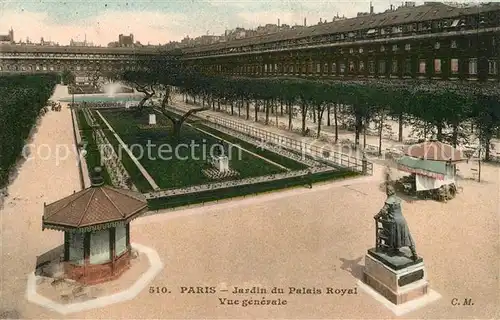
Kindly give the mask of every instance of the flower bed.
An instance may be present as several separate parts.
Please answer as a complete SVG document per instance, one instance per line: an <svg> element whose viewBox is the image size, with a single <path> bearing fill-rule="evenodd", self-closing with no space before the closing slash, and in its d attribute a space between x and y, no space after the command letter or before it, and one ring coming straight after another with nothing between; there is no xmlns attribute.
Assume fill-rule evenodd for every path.
<svg viewBox="0 0 500 320"><path fill-rule="evenodd" d="M86 151L85 160L88 168L90 172L97 166L101 166L101 157L97 143L94 138L93 130L86 118L82 109L77 109L77 123L81 133L83 145L78 148L82 148ZM102 172L105 183L111 185L111 180L108 172L106 167L102 165L103 169Z"/></svg>

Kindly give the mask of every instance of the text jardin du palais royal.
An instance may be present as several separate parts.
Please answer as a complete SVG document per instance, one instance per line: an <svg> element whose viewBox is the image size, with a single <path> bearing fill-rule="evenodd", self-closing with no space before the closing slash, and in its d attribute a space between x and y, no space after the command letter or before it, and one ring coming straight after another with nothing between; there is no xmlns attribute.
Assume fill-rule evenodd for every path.
<svg viewBox="0 0 500 320"><path fill-rule="evenodd" d="M322 288L312 287L308 288L304 287L271 287L267 288L254 286L250 287L219 288L214 286L206 287L194 286L188 287L179 287L177 291L181 294L192 295L213 295L218 297L218 304L229 306L239 306L243 307L254 306L267 305L284 306L288 304L286 297L289 296L333 295L340 296L350 296L358 294L357 288L342 288L326 287ZM150 287L149 294L168 294L172 292L168 287Z"/></svg>

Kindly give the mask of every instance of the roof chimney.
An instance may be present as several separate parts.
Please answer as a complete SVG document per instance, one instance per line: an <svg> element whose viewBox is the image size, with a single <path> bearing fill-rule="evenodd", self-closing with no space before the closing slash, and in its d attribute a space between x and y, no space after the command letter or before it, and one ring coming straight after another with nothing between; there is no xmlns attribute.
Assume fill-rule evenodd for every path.
<svg viewBox="0 0 500 320"><path fill-rule="evenodd" d="M322 23L322 19L321 17L319 23L321 24Z"/></svg>
<svg viewBox="0 0 500 320"><path fill-rule="evenodd" d="M94 168L94 169L90 176L91 184L92 187L98 187L103 185L104 183L104 179L102 175L102 168L98 166Z"/></svg>

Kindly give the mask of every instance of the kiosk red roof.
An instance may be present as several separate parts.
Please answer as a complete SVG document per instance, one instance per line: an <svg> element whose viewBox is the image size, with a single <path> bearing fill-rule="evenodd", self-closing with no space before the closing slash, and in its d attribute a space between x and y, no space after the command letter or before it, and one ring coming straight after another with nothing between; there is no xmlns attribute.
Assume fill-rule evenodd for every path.
<svg viewBox="0 0 500 320"><path fill-rule="evenodd" d="M43 220L43 226L51 229L59 227L63 228L76 229L106 224L109 225L114 222L129 221L137 217L141 214L147 211L147 202L145 198L142 194L128 190L119 189L104 185L105 186L91 187L71 195L44 207Z"/></svg>
<svg viewBox="0 0 500 320"><path fill-rule="evenodd" d="M438 141L429 141L407 147L404 151L405 155L415 158L427 160L440 161L452 161L452 162L464 160L465 158L461 151L448 144L443 143Z"/></svg>

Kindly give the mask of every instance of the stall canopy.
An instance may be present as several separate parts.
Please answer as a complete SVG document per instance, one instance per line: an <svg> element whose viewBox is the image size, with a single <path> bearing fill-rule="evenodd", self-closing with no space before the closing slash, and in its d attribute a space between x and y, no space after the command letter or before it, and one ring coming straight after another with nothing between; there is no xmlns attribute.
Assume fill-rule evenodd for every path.
<svg viewBox="0 0 500 320"><path fill-rule="evenodd" d="M420 159L407 156L402 156L397 162L399 170L426 176L436 179L442 180L445 176L449 174L449 168L446 164L446 162Z"/></svg>
<svg viewBox="0 0 500 320"><path fill-rule="evenodd" d="M405 148L404 153L405 155L413 158L422 159L430 161L453 162L461 161L466 159L463 155L461 151L448 144L443 143L438 141L429 141L417 144Z"/></svg>

